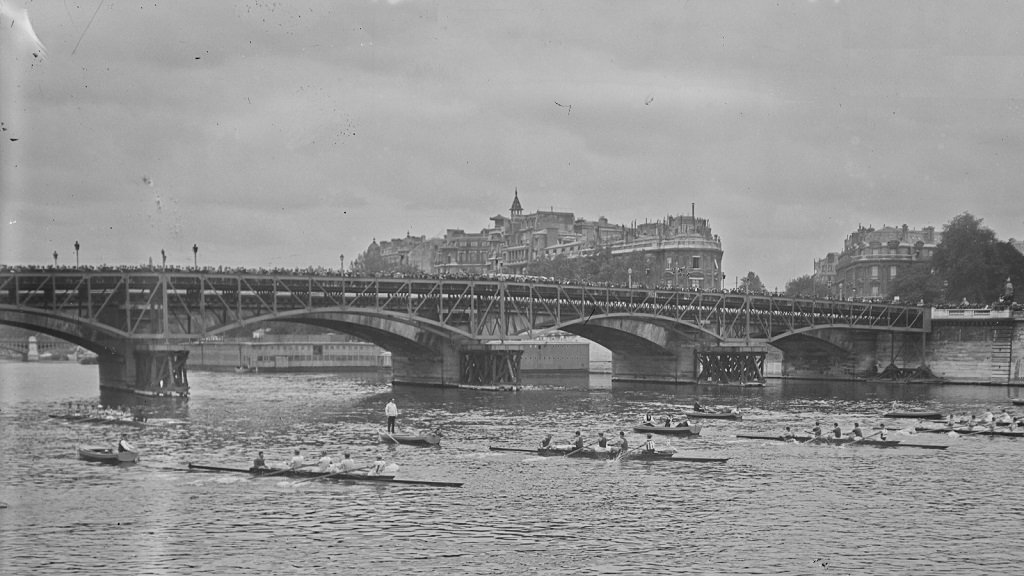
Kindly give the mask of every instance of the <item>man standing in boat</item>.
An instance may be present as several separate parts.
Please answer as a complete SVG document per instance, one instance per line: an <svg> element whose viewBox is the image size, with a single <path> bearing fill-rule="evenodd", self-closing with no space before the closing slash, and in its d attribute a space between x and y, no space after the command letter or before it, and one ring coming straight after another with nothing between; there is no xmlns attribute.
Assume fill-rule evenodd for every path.
<svg viewBox="0 0 1024 576"><path fill-rule="evenodd" d="M385 412L387 419L387 433L395 433L395 426L398 413L397 405L395 403L393 397L387 404L385 408Z"/></svg>

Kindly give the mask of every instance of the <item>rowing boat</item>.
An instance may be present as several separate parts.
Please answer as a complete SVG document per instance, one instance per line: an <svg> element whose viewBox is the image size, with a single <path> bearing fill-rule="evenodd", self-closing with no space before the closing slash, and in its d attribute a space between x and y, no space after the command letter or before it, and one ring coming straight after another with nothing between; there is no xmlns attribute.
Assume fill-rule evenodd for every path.
<svg viewBox="0 0 1024 576"><path fill-rule="evenodd" d="M464 484L460 482L446 482L404 479L398 479L391 475L371 475L351 473L342 473L338 474L307 470L275 469L244 469L197 465L190 462L188 466L188 471L209 472L243 473L258 477L276 476L309 479L322 479L338 481L345 481L391 483L449 487L460 487Z"/></svg>
<svg viewBox="0 0 1024 576"><path fill-rule="evenodd" d="M77 450L79 457L84 460L112 464L132 463L140 461L138 452L132 451L123 451L119 452L113 449L107 448L90 448L78 447Z"/></svg>
<svg viewBox="0 0 1024 576"><path fill-rule="evenodd" d="M543 457L564 456L575 458L600 459L606 460L618 458L618 451L602 451L586 448L578 450L561 448L543 449L539 448L535 449L489 446L491 451L528 453ZM729 458L696 457L690 456L679 456L675 450L661 450L653 452L634 450L626 453L621 459L645 461L675 461L717 463L727 462Z"/></svg>
<svg viewBox="0 0 1024 576"><path fill-rule="evenodd" d="M70 422L96 424L100 424L123 425L137 427L144 427L145 423L139 421L122 418L106 417L98 417L76 414L49 414L50 418L66 420Z"/></svg>
<svg viewBox="0 0 1024 576"><path fill-rule="evenodd" d="M795 435L789 436L781 435L759 434L739 434L735 437L742 439L747 439L771 441L795 441L802 442L810 440L812 436L805 436Z"/></svg>
<svg viewBox="0 0 1024 576"><path fill-rule="evenodd" d="M420 434L416 435L410 434L405 434L389 433L380 429L378 432L378 441L386 443L427 446L438 446L440 442L440 436L432 433Z"/></svg>
<svg viewBox="0 0 1024 576"><path fill-rule="evenodd" d="M702 426L698 424L688 426L678 425L673 427L663 426L658 426L650 424L641 424L633 426L634 431L640 433L646 433L681 436L683 437L699 435Z"/></svg>
<svg viewBox="0 0 1024 576"><path fill-rule="evenodd" d="M738 412L733 412L723 411L721 412L685 412L686 416L690 418L715 419L742 420L742 414Z"/></svg>
<svg viewBox="0 0 1024 576"><path fill-rule="evenodd" d="M883 417L888 418L917 419L931 420L942 419L945 417L939 412L920 411L894 411L883 414Z"/></svg>
<svg viewBox="0 0 1024 576"><path fill-rule="evenodd" d="M985 428L975 430L967 427L947 428L930 428L922 426L917 426L914 431L925 433L944 433L955 432L961 435L977 435L996 436L1011 437L1015 438L1024 437L1024 430L1017 430L1013 431L1007 430L992 430Z"/></svg>
<svg viewBox="0 0 1024 576"><path fill-rule="evenodd" d="M792 436L788 437L779 435L763 435L752 434L748 435L736 435L737 438L746 439L754 439L770 441L790 441L805 442L810 440L812 436ZM902 441L887 441L890 444L885 447L906 447L941 450L949 447L945 445L929 444L909 444ZM858 442L880 442L875 440L867 439ZM847 443L852 442L852 440L846 439ZM896 442L896 444L891 443Z"/></svg>
<svg viewBox="0 0 1024 576"><path fill-rule="evenodd" d="M807 440L806 444L822 444L838 446L874 447L881 448L890 448L898 446L901 442L898 440L888 440L860 439L844 437L839 438L824 436Z"/></svg>

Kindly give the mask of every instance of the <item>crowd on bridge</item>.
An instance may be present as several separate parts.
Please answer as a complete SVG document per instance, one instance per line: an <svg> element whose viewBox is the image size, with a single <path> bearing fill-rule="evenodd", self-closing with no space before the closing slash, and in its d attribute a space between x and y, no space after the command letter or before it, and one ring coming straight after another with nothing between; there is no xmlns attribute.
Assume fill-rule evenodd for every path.
<svg viewBox="0 0 1024 576"><path fill-rule="evenodd" d="M749 290L739 287L731 289L711 290L700 288L685 288L661 283L649 286L639 283L632 284L617 282L564 279L520 274L490 273L483 274L461 273L442 273L438 274L420 273L378 273L370 275L321 266L311 266L303 268L289 268L279 267L265 268L157 265L151 263L142 265L88 265L76 266L0 265L0 273L41 273L64 272L123 273L165 272L255 276L300 276L330 278L371 278L380 279L446 281L499 281L536 284L552 284L598 288L673 291L699 293L758 296L772 298L792 298L806 300L904 305L898 298L867 297L841 297L803 294L790 295L776 291L763 290ZM973 303L964 298L960 303L952 304L945 303L931 304L931 307L945 309L986 309L1008 306L1015 310L1022 310L1020 303L995 302L991 304ZM915 306L922 307L927 305L922 299Z"/></svg>

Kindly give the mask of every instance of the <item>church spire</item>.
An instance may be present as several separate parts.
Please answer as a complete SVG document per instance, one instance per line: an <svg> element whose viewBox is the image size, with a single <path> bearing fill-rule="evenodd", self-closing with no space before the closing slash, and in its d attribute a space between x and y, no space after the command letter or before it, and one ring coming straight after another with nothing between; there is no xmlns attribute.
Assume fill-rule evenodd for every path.
<svg viewBox="0 0 1024 576"><path fill-rule="evenodd" d="M518 198L518 191L517 186L515 190L515 195L510 211L511 217L515 218L522 215L522 207Z"/></svg>

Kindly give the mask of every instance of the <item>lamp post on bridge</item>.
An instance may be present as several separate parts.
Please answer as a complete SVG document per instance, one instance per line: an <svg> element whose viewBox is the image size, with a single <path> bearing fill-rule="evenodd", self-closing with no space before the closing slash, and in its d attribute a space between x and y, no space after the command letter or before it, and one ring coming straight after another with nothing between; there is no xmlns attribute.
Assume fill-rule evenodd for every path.
<svg viewBox="0 0 1024 576"><path fill-rule="evenodd" d="M633 271L631 267L627 269L627 285L629 289L632 289L632 273Z"/></svg>
<svg viewBox="0 0 1024 576"><path fill-rule="evenodd" d="M166 266L166 253L164 249L161 249L162 265L162 270L165 270Z"/></svg>
<svg viewBox="0 0 1024 576"><path fill-rule="evenodd" d="M58 252L55 250L52 255L53 256L54 264L54 268L58 267L57 266L58 258Z"/></svg>
<svg viewBox="0 0 1024 576"><path fill-rule="evenodd" d="M76 240L74 244L75 253L76 259L76 268L79 268L79 255L80 245L78 241Z"/></svg>
<svg viewBox="0 0 1024 576"><path fill-rule="evenodd" d="M194 255L194 267L197 271L198 269L197 262L197 258L198 248L197 244L193 244L192 250Z"/></svg>
<svg viewBox="0 0 1024 576"><path fill-rule="evenodd" d="M342 275L344 274L344 254L340 254L339 257L340 266L339 269L339 274Z"/></svg>

